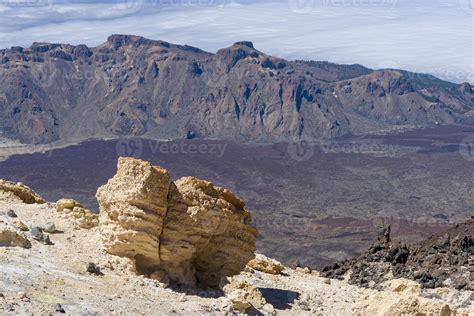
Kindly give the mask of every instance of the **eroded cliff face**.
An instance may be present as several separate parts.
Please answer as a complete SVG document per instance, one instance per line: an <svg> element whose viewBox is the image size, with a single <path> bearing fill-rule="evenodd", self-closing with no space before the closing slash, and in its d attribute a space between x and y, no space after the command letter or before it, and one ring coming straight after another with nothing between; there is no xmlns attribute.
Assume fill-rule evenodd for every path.
<svg viewBox="0 0 474 316"><path fill-rule="evenodd" d="M403 127L426 126L438 123L448 124L462 120L468 112L474 110L474 92L470 84L459 85L446 82L430 76L398 70L373 70L357 65L338 65L325 62L294 62L271 56L259 51L249 42L240 42L211 54L194 47L178 45L131 35L112 35L102 45L92 48L82 45L74 46L65 44L35 43L28 48L15 47L8 49L0 49L0 122L4 136L32 144L47 143L60 140L66 142L99 137L144 136L156 138L177 138L194 137L273 142L288 141L301 138L319 140L350 134L378 133Z"/></svg>
<svg viewBox="0 0 474 316"><path fill-rule="evenodd" d="M211 182L188 177L183 178L175 182L170 182L168 172L147 162L130 158L119 158L117 174L107 184L98 189L97 196L101 210L100 219L100 226L104 246L107 252L134 260L137 272L169 279L173 282L193 286L197 285L218 286L223 277L238 274L255 255L257 232L251 225L251 215L245 208L245 204L231 192L225 189L213 186Z"/></svg>
<svg viewBox="0 0 474 316"><path fill-rule="evenodd" d="M135 261L137 270L141 272L153 271L160 265L159 246L159 238L162 234L163 224L167 209L167 199L169 187L169 176L167 171L161 168L153 166L149 163L133 159L119 158L117 174L104 185L98 189L97 196L101 210L99 220L104 247L109 253L124 257L129 257Z"/></svg>

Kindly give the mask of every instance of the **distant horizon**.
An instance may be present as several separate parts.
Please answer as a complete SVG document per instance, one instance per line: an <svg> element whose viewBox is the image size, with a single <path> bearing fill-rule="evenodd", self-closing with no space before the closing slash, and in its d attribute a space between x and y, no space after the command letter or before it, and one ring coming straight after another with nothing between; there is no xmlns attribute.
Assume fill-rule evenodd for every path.
<svg viewBox="0 0 474 316"><path fill-rule="evenodd" d="M254 42L258 49L268 54L291 60L303 60L326 61L339 64L359 64L372 69L401 69L413 72L429 74L444 80L456 83L469 82L474 83L474 6L470 0L429 1L425 0L376 0L372 1L358 0L259 0L250 2L245 0L123 0L111 1L23 0L0 1L0 48L15 46L29 47L33 42L48 42L78 44L96 46L104 41L110 34L132 34L179 44L188 44L213 53L238 41L247 40Z"/></svg>
<svg viewBox="0 0 474 316"><path fill-rule="evenodd" d="M271 55L274 57L283 58L288 61L305 62L318 62L341 65L349 65L347 66L356 65L361 66L371 70L388 70L405 71L424 76L433 76L441 80L456 84L468 83L474 86L474 82L456 82L445 79L438 77L434 74L421 72L412 71L408 69L394 68L372 68L360 63L339 63L328 60L292 59L285 58L281 56L275 55ZM144 38L155 41L162 41L167 42L174 45L191 46L202 50L206 52L214 55L217 51L209 51L205 50L198 46L193 46L186 43L176 43L148 37L136 34L111 34L101 42L99 44L91 46L84 43L73 44L66 42L54 42L36 41L24 46L20 46L0 47L0 50L10 49L13 47L29 48L35 43L59 44L76 46L79 45L85 45L91 48L94 48L103 44L107 42L108 37L113 35L128 36L135 36ZM226 46L219 48L220 49L224 48L229 47L238 42L243 42L248 40L242 39L242 40L234 42ZM261 51L258 47L255 42L251 41L257 50ZM266 54L263 50L262 52Z"/></svg>

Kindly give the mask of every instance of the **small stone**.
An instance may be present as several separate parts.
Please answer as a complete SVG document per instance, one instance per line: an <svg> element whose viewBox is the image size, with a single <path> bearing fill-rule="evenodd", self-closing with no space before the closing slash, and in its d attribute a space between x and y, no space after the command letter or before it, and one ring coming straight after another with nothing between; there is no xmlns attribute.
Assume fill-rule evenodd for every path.
<svg viewBox="0 0 474 316"><path fill-rule="evenodd" d="M43 230L44 231L48 233L54 233L56 231L56 227L54 222L49 222L44 225Z"/></svg>
<svg viewBox="0 0 474 316"><path fill-rule="evenodd" d="M324 283L330 285L331 284L331 280L328 278L324 278L323 281Z"/></svg>
<svg viewBox="0 0 474 316"><path fill-rule="evenodd" d="M28 226L21 221L19 220L15 221L13 223L16 227L22 231L25 231L23 232L29 231L29 230Z"/></svg>
<svg viewBox="0 0 474 316"><path fill-rule="evenodd" d="M35 226L33 227L31 227L30 233L33 239L40 241L42 241L44 237L43 233L42 228Z"/></svg>
<svg viewBox="0 0 474 316"><path fill-rule="evenodd" d="M295 261L291 264L291 266L293 269L300 268L301 266L300 262L297 260Z"/></svg>
<svg viewBox="0 0 474 316"><path fill-rule="evenodd" d="M18 292L17 294L20 299L28 298L27 297L27 296L25 292Z"/></svg>
<svg viewBox="0 0 474 316"><path fill-rule="evenodd" d="M275 310L272 304L267 303L263 306L262 310L268 314L272 315L276 315Z"/></svg>
<svg viewBox="0 0 474 316"><path fill-rule="evenodd" d="M0 293L0 299L4 299L5 297L3 293Z"/></svg>
<svg viewBox="0 0 474 316"><path fill-rule="evenodd" d="M103 274L98 266L91 262L88 262L86 266L86 271L91 274L99 275L103 275Z"/></svg>
<svg viewBox="0 0 474 316"><path fill-rule="evenodd" d="M300 273L311 274L312 271L311 270L309 267L303 267L305 268L299 267L295 268L295 271L300 272Z"/></svg>
<svg viewBox="0 0 474 316"><path fill-rule="evenodd" d="M10 217L15 218L17 218L17 214L11 209L7 211L7 215Z"/></svg>
<svg viewBox="0 0 474 316"><path fill-rule="evenodd" d="M6 304L3 306L5 311L8 312L13 312L14 310L14 306L11 304Z"/></svg>
<svg viewBox="0 0 474 316"><path fill-rule="evenodd" d="M54 308L55 308L55 312L62 313L66 313L64 309L61 304L56 304Z"/></svg>
<svg viewBox="0 0 474 316"><path fill-rule="evenodd" d="M449 294L450 291L449 288L437 288L436 290L437 294L441 295L445 295Z"/></svg>
<svg viewBox="0 0 474 316"><path fill-rule="evenodd" d="M54 244L50 239L49 235L45 235L42 242L46 245L54 245Z"/></svg>

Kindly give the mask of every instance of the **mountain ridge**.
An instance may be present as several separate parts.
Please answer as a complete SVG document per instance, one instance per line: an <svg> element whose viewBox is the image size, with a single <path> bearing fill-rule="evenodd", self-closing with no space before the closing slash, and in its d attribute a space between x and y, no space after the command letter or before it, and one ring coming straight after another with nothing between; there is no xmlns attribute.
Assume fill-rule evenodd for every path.
<svg viewBox="0 0 474 316"><path fill-rule="evenodd" d="M2 136L33 144L47 143L75 138L83 139L103 137L140 136L156 138L211 138L269 142L305 139L312 140L329 139L348 134L369 134L409 127L424 127L435 124L451 124L462 121L474 107L473 89L469 83L457 84L446 82L432 76L391 69L372 70L359 65L339 65L325 62L291 61L264 54L247 41L238 42L213 54L188 45L179 45L132 35L111 35L104 44L92 48L82 45L55 44L35 42L28 48L15 47L0 50L0 77L3 83L0 89L0 130Z"/></svg>

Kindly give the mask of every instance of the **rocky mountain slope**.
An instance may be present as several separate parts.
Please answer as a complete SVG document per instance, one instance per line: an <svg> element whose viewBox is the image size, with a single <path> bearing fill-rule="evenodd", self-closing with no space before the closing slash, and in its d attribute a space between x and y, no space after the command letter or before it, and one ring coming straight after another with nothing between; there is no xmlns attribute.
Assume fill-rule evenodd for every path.
<svg viewBox="0 0 474 316"><path fill-rule="evenodd" d="M452 123L462 120L474 107L473 90L469 84L456 85L425 75L396 70L371 70L358 65L337 65L321 62L289 61L261 53L249 42L240 42L212 54L190 46L184 46L127 35L112 35L102 45L92 48L82 45L35 43L29 48L14 47L0 50L0 130L3 136L26 143L47 143L57 141L74 141L97 137L116 137L122 135L145 136L153 138L213 138L258 141L291 140L297 138L322 139L347 134L377 133L398 128Z"/></svg>
<svg viewBox="0 0 474 316"><path fill-rule="evenodd" d="M157 177L167 179L165 170L140 161L127 159L120 162L117 175L99 190L98 197L102 206L108 205L100 216L82 208L78 202L66 199L53 203L46 202L29 188L23 185L5 181L0 182L0 298L1 314L145 314L160 315L164 314L193 315L205 314L224 315L243 313L257 315L426 315L472 315L474 311L474 291L465 289L458 290L449 285L436 289L423 289L416 281L388 278L375 289L367 289L348 283L351 271L347 272L341 280L333 280L322 277L319 272L300 267L290 268L260 254L250 261L241 254L251 252L249 248L242 248L240 253L231 249L245 239L245 232L228 234L234 225L247 225L241 216L247 216L242 202L229 191L214 187L210 183L195 179L199 183L193 183L189 178L169 184L177 190L168 197L170 202L162 224L153 215L154 211L162 211L165 197L158 194L166 188L162 182L148 181ZM159 239L169 251L149 242L156 230L163 226L164 235L172 226L180 232L181 240L170 238ZM212 271L222 273L219 284L212 282L189 283L173 277L173 271L182 276L195 275L202 280L215 280ZM138 269L137 263L144 263L145 256L163 261L154 261L153 269ZM213 239L227 246L219 248L213 247ZM146 203L138 203L136 197L140 195ZM213 255L213 261L202 260L207 256ZM179 204L175 204L177 194L181 196ZM233 269L247 260L237 271ZM136 182L130 182L130 177L137 178ZM220 265L225 269L214 270ZM190 274L181 273L183 268ZM112 189L121 189L115 194Z"/></svg>

